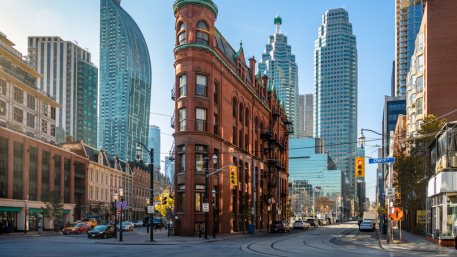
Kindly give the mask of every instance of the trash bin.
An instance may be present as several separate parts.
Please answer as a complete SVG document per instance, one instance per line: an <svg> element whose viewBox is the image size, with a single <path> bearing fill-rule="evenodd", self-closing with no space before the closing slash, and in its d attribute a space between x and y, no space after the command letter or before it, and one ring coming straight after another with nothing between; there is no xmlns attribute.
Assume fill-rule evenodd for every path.
<svg viewBox="0 0 457 257"><path fill-rule="evenodd" d="M248 224L248 234L255 234L255 224Z"/></svg>

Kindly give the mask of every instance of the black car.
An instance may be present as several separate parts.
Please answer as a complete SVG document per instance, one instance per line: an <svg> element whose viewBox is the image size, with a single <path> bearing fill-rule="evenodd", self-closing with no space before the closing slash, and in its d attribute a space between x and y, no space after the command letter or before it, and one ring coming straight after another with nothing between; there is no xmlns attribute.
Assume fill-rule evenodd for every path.
<svg viewBox="0 0 457 257"><path fill-rule="evenodd" d="M310 226L318 227L319 226L316 220L317 219L311 218L307 219L306 222L310 224Z"/></svg>
<svg viewBox="0 0 457 257"><path fill-rule="evenodd" d="M286 221L284 220L279 220L277 221L273 221L272 225L271 226L271 232L289 232L289 227Z"/></svg>
<svg viewBox="0 0 457 257"><path fill-rule="evenodd" d="M88 238L105 238L113 237L115 236L114 231L114 227L110 225L99 225L92 229L93 230L88 231Z"/></svg>

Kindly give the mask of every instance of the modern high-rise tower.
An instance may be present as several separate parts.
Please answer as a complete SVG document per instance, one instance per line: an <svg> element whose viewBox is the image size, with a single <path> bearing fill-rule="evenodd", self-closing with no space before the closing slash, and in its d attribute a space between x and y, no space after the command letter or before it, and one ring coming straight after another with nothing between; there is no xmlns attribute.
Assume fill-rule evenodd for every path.
<svg viewBox="0 0 457 257"><path fill-rule="evenodd" d="M100 19L100 107L99 133L100 141L99 146L111 154L123 159L135 159L137 141L147 145L150 107L151 87L151 69L150 58L146 42L140 29L132 18L120 5L121 0L101 0ZM143 150L143 159L149 160L147 154Z"/></svg>
<svg viewBox="0 0 457 257"><path fill-rule="evenodd" d="M259 72L268 76L269 80L277 91L278 97L285 107L285 111L290 121L292 121L294 126L294 135L299 136L299 95L297 65L295 61L295 56L291 52L291 46L287 44L287 36L281 33L280 28L282 21L281 17L277 16L274 20L276 27L275 33L269 37L269 42L266 46L265 51L262 55L262 59L259 63Z"/></svg>
<svg viewBox="0 0 457 257"><path fill-rule="evenodd" d="M395 28L395 58L396 56L395 65L396 65L395 72L395 96L404 96L406 93L406 87L407 73L409 72L410 68L411 57L414 53L416 37L419 31L423 14L425 0L396 0L395 5L396 5Z"/></svg>
<svg viewBox="0 0 457 257"><path fill-rule="evenodd" d="M65 141L65 136L72 136L74 140L82 140L87 144L93 146L97 146L97 110L98 70L91 62L91 54L86 50L72 42L63 40L59 37L36 36L28 38L28 50L29 64L41 74L41 78L37 80L37 87L44 92L54 97L61 107L57 109L56 120L56 139L59 144Z"/></svg>
<svg viewBox="0 0 457 257"><path fill-rule="evenodd" d="M352 25L349 21L348 12L343 8L329 10L323 15L322 24L318 32L318 37L315 42L314 55L314 136L324 140L326 149L336 164L338 169L342 170L350 181L352 196L355 192L354 157L356 154L357 142L357 59L356 38L352 30Z"/></svg>
<svg viewBox="0 0 457 257"><path fill-rule="evenodd" d="M313 135L313 95L311 94L308 94L304 95L304 129L305 133L304 135L308 137L312 137Z"/></svg>
<svg viewBox="0 0 457 257"><path fill-rule="evenodd" d="M160 168L160 149L161 145L160 138L160 129L158 126L154 125L150 125L149 127L148 142L148 149L154 149L154 170L159 170Z"/></svg>

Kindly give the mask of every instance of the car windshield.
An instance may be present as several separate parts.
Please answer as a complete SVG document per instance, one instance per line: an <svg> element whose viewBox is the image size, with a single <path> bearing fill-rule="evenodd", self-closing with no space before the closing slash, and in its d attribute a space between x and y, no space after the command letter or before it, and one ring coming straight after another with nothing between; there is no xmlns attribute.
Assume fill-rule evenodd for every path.
<svg viewBox="0 0 457 257"><path fill-rule="evenodd" d="M103 231L108 227L104 225L99 225L101 226L96 226L94 229L94 231Z"/></svg>
<svg viewBox="0 0 457 257"><path fill-rule="evenodd" d="M361 223L364 225L371 225L373 224L369 221L366 221Z"/></svg>
<svg viewBox="0 0 457 257"><path fill-rule="evenodd" d="M296 220L298 221L295 221L295 223L302 223L304 222L300 220Z"/></svg>
<svg viewBox="0 0 457 257"><path fill-rule="evenodd" d="M78 223L74 223L67 226L68 227L75 227L79 224Z"/></svg>
<svg viewBox="0 0 457 257"><path fill-rule="evenodd" d="M282 224L282 221L274 221L274 224Z"/></svg>
<svg viewBox="0 0 457 257"><path fill-rule="evenodd" d="M125 225L130 225L130 222L122 222L123 227L124 225L127 226Z"/></svg>
<svg viewBox="0 0 457 257"><path fill-rule="evenodd" d="M313 220L315 219L309 219L306 221L311 222L315 221Z"/></svg>

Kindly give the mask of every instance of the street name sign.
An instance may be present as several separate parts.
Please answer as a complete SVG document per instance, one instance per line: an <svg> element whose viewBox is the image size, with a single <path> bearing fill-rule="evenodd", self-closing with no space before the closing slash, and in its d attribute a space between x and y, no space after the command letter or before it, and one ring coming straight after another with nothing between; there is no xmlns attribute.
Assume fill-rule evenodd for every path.
<svg viewBox="0 0 457 257"><path fill-rule="evenodd" d="M150 205L149 205L147 209L148 213L149 214L153 214L154 212L154 206Z"/></svg>
<svg viewBox="0 0 457 257"><path fill-rule="evenodd" d="M392 163L395 162L395 158L393 157L387 157L385 158L369 158L369 164L388 163Z"/></svg>

